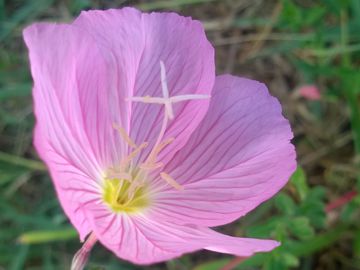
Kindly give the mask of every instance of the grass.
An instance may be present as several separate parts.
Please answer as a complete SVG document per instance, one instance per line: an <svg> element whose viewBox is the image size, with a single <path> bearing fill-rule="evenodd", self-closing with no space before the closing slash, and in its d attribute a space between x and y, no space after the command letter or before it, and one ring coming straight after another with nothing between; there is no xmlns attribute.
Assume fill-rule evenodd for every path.
<svg viewBox="0 0 360 270"><path fill-rule="evenodd" d="M289 0L257 1L176 0L166 1L92 1L85 0L59 1L46 0L34 1L18 0L14 1L0 0L0 225L0 268L13 270L22 269L67 269L73 255L80 246L76 234L59 205L49 176L44 165L39 159L32 145L32 133L34 122L32 111L31 89L32 85L25 48L21 36L22 28L33 21L69 21L83 9L116 7L130 5L146 10L174 11L201 20L205 25L208 37L215 46L218 73L228 72L236 75L250 77L265 82L273 94L279 98L294 131L299 163L298 170L286 187L277 196L261 206L244 218L223 228L235 234L256 237L270 237L283 241L283 246L268 254L257 255L247 260L234 259L229 256L203 252L187 255L170 262L147 267L138 267L119 260L99 245L94 249L88 269L132 269L207 270L231 267L238 269L360 269L360 195L329 212L325 211L326 205L354 190L360 191L360 34L360 2L356 0L293 1ZM322 98L318 101L308 101L295 94L296 88L304 84L314 84L321 90Z"/></svg>

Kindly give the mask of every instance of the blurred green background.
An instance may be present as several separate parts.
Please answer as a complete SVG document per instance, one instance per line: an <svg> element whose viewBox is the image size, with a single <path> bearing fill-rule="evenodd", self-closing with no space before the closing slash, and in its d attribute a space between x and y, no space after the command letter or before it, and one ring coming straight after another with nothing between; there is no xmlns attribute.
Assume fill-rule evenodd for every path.
<svg viewBox="0 0 360 270"><path fill-rule="evenodd" d="M171 270L260 269L272 270L293 269L360 269L360 169L360 0L304 0L300 1L284 0L179 0L157 1L64 0L12 1L0 0L0 269L68 269L73 255L80 246L79 241L58 203L48 173L36 154L32 145L32 131L34 123L31 94L32 85L26 52L21 35L24 26L35 21L70 21L83 9L103 9L111 7L135 6L145 11L153 10L172 11L203 21L208 37L216 49L217 72L248 77L265 82L273 95L280 99L286 116L292 124L298 156L299 167L285 188L276 196L242 219L219 229L229 234L279 239L284 244L271 253L257 255L249 259L239 258L204 251L191 254L169 262L146 267L138 267L119 260L99 244L93 250L88 269L167 269ZM303 97L300 90L303 85L313 85L320 91L321 97L313 101Z"/></svg>

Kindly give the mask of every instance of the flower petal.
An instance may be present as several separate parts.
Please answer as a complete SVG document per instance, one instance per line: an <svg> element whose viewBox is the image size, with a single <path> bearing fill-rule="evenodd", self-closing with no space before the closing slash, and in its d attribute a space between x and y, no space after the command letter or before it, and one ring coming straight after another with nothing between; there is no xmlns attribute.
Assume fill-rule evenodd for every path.
<svg viewBox="0 0 360 270"><path fill-rule="evenodd" d="M278 241L232 237L221 234L207 228L202 228L194 226L183 226L149 219L142 215L132 216L111 213L105 206L97 204L88 205L87 217L90 220L96 236L102 244L113 252L119 257L137 264L149 264L164 261L178 257L185 253L192 252L203 248L214 251L242 256L250 256L257 252L269 251L278 246Z"/></svg>
<svg viewBox="0 0 360 270"><path fill-rule="evenodd" d="M210 106L208 113L191 137L185 147L178 152L165 169L178 183L183 185L184 190L179 191L167 186L159 180L157 188L164 189L157 194L156 205L152 211L153 218L160 218L174 222L185 224L189 223L204 226L216 226L228 223L242 216L279 191L286 183L296 166L294 146L290 143L292 135L288 121L282 116L279 102L269 94L265 86L255 81L229 76L217 77Z"/></svg>
<svg viewBox="0 0 360 270"><path fill-rule="evenodd" d="M38 124L35 128L34 137L34 143L39 154L47 164L60 202L66 214L75 228L79 231L80 240L84 242L85 236L91 232L91 228L86 218L83 207L89 203L97 202L101 199L100 188L99 184L95 181L92 180L92 177L83 172L77 165L55 149L51 141L44 137L43 138L44 133L40 129Z"/></svg>
<svg viewBox="0 0 360 270"><path fill-rule="evenodd" d="M35 24L24 30L24 37L29 50L31 65L31 69L34 80L33 96L35 104L36 125L34 143L41 157L49 168L61 202L68 216L83 238L89 230L83 218L83 212L77 208L82 204L82 199L66 199L73 196L75 191L70 189L76 188L82 194L86 191L88 185L96 186L101 179L105 165L110 163L114 149L121 149L119 141L115 144L110 133L118 136L111 126L110 114L102 112L98 107L110 105L110 98L106 99L108 93L103 93L104 89L108 89L108 80L109 76L105 76L107 66L101 55L100 50L95 46L90 37L85 35L79 30L69 25L41 24ZM83 199L88 196L82 195ZM75 186L74 182L79 182Z"/></svg>
<svg viewBox="0 0 360 270"><path fill-rule="evenodd" d="M81 154L88 157L96 171L104 169L120 160L127 152L127 146L113 127L113 123L117 122L127 128L129 119L127 104L124 99L127 95L126 88L119 92L115 84L118 75L112 71L115 65L104 48L83 31L74 26L62 24L34 24L24 30L24 38L29 50L32 74L34 81L34 86L33 94L37 121L46 134L45 136L54 142L57 135L59 141L57 147L61 148L60 143L70 140L69 145L74 144L72 156ZM84 168L88 170L91 165L87 164ZM49 131L50 124L54 130ZM66 150L69 156L70 150Z"/></svg>
<svg viewBox="0 0 360 270"><path fill-rule="evenodd" d="M212 47L206 38L203 28L200 22L171 13L155 13L145 14L131 8L124 8L118 10L96 11L83 12L73 24L86 30L93 35L97 42L105 44L112 53L118 64L120 77L119 84L126 82L126 85L119 85L119 92L125 89L129 96L146 97L144 96L163 97L160 77L160 61L164 62L170 96L189 94L210 94L215 79L214 66L214 53ZM175 137L175 141L162 152L158 159L165 161L170 159L173 154L183 146L206 112L209 104L209 100L179 102L173 105L175 117L169 124L164 138ZM147 140L150 144L140 155L137 159L142 159L147 156L158 136L164 115L164 109L162 105L154 104L146 104L139 102L132 102L130 130L130 136L138 145Z"/></svg>

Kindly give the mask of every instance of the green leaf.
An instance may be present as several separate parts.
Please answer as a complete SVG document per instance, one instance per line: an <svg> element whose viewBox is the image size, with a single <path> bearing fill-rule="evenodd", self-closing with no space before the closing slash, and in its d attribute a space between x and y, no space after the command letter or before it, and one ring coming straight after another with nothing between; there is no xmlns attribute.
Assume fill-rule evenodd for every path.
<svg viewBox="0 0 360 270"><path fill-rule="evenodd" d="M302 13L303 17L303 24L307 26L312 26L318 24L323 18L326 13L326 9L324 7L320 6L315 6L315 7L307 9Z"/></svg>
<svg viewBox="0 0 360 270"><path fill-rule="evenodd" d="M158 1L150 1L143 3L139 4L137 7L142 10L152 10L156 9L173 8L177 8L184 5L191 5L201 3L205 3L214 1L216 0L165 0L167 1L162 0Z"/></svg>
<svg viewBox="0 0 360 270"><path fill-rule="evenodd" d="M304 200L301 204L298 210L298 214L304 216L308 217L312 226L316 228L324 228L325 226L326 217L325 208L324 198L325 196L325 192L324 188L320 187L316 187L311 189L310 189Z"/></svg>
<svg viewBox="0 0 360 270"><path fill-rule="evenodd" d="M28 83L17 83L19 84L8 85L10 86L0 88L0 101L5 100L11 98L27 96L30 96L31 92L31 85Z"/></svg>
<svg viewBox="0 0 360 270"><path fill-rule="evenodd" d="M265 263L263 269L266 270L286 270L287 268L284 260L283 260L277 256L270 256L272 257L268 257L268 259Z"/></svg>
<svg viewBox="0 0 360 270"><path fill-rule="evenodd" d="M35 170L45 171L46 170L46 166L41 162L40 161L32 160L24 158L14 155L3 152L0 152L0 161L2 162L11 164L30 169Z"/></svg>
<svg viewBox="0 0 360 270"><path fill-rule="evenodd" d="M286 27L296 31L297 31L301 28L303 18L302 17L301 10L293 1L289 0L283 0L283 6L280 18L280 25L286 26Z"/></svg>
<svg viewBox="0 0 360 270"><path fill-rule="evenodd" d="M302 201L304 200L309 190L309 188L307 184L306 177L304 170L299 166L298 166L296 170L292 176L290 180L291 184L294 185L299 196Z"/></svg>
<svg viewBox="0 0 360 270"><path fill-rule="evenodd" d="M350 232L349 225L343 224L322 234L315 235L315 236L307 240L300 242L299 241L295 242L289 241L286 243L284 243L284 249L298 257L306 256L312 254L332 245L340 239L344 234L344 232Z"/></svg>
<svg viewBox="0 0 360 270"><path fill-rule="evenodd" d="M354 249L354 254L357 259L360 259L360 230L358 230L355 234L354 245L353 243Z"/></svg>
<svg viewBox="0 0 360 270"><path fill-rule="evenodd" d="M293 254L288 252L285 252L281 254L281 258L284 262L285 265L289 267L298 267L300 262L299 263L299 258L294 255Z"/></svg>
<svg viewBox="0 0 360 270"><path fill-rule="evenodd" d="M356 197L344 206L342 211L341 212L341 220L344 222L351 222L352 220L356 220L357 216L357 215L359 212L360 206L360 202L355 198L360 197L360 195L359 195Z"/></svg>
<svg viewBox="0 0 360 270"><path fill-rule="evenodd" d="M294 202L292 198L286 194L284 193L279 193L275 198L275 204L279 211L283 213L284 214L289 216L294 214L296 207Z"/></svg>
<svg viewBox="0 0 360 270"><path fill-rule="evenodd" d="M53 0L39 0L37 1L30 1L23 5L18 8L5 23L1 25L0 30L0 41L2 41L7 37L15 32L15 28L19 26L21 22L23 22L30 19L39 14L50 7L53 2Z"/></svg>
<svg viewBox="0 0 360 270"><path fill-rule="evenodd" d="M324 233L316 235L312 238L301 242L297 241L290 241L284 242L280 248L288 253L292 254L296 257L300 257L307 256L314 253L326 248L332 245L336 242L343 236L345 232L349 232L349 225L341 225ZM275 254L279 248L269 253L259 253L251 257L240 264L233 269L238 270L249 269L245 267L258 267L263 265L273 258ZM276 266L276 262L271 262L271 266ZM199 270L198 268L193 270ZM279 268L278 270L283 268Z"/></svg>
<svg viewBox="0 0 360 270"><path fill-rule="evenodd" d="M297 217L290 220L288 228L291 233L295 236L300 239L308 239L314 236L314 230L312 226L311 227L309 218L305 217Z"/></svg>
<svg viewBox="0 0 360 270"><path fill-rule="evenodd" d="M66 228L64 229L55 230L47 231L34 231L25 233L20 236L18 240L20 243L27 244L32 244L45 243L55 241L62 241L75 238L78 236L77 232L72 228Z"/></svg>
<svg viewBox="0 0 360 270"><path fill-rule="evenodd" d="M24 265L29 251L29 247L28 245L18 246L17 249L13 252L16 254L13 258L10 266L10 270L19 270L24 269Z"/></svg>
<svg viewBox="0 0 360 270"><path fill-rule="evenodd" d="M267 220L265 223L257 225L252 226L247 228L247 235L251 237L261 238L265 238L270 236L277 228L279 224L284 224L286 223L286 219L281 217L276 217L276 216Z"/></svg>
<svg viewBox="0 0 360 270"><path fill-rule="evenodd" d="M216 270L220 269L230 262L231 259L221 259L212 261L204 263L203 263L199 265L192 269L195 270Z"/></svg>

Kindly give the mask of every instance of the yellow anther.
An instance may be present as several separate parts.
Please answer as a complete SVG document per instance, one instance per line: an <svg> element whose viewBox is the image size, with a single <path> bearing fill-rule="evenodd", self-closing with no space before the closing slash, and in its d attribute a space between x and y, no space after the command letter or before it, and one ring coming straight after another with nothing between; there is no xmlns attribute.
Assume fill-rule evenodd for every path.
<svg viewBox="0 0 360 270"><path fill-rule="evenodd" d="M113 124L113 128L117 130L121 136L125 141L127 144L133 148L137 148L137 145L132 140L127 133L124 128L121 127L115 123Z"/></svg>
<svg viewBox="0 0 360 270"><path fill-rule="evenodd" d="M140 151L148 146L148 142L144 142L133 151L126 157L120 162L120 171L125 171L127 166L128 166L131 161Z"/></svg>
<svg viewBox="0 0 360 270"><path fill-rule="evenodd" d="M183 190L184 188L183 186L178 183L168 174L164 172L161 172L160 174L161 178L167 182L167 183L173 187L178 190Z"/></svg>

